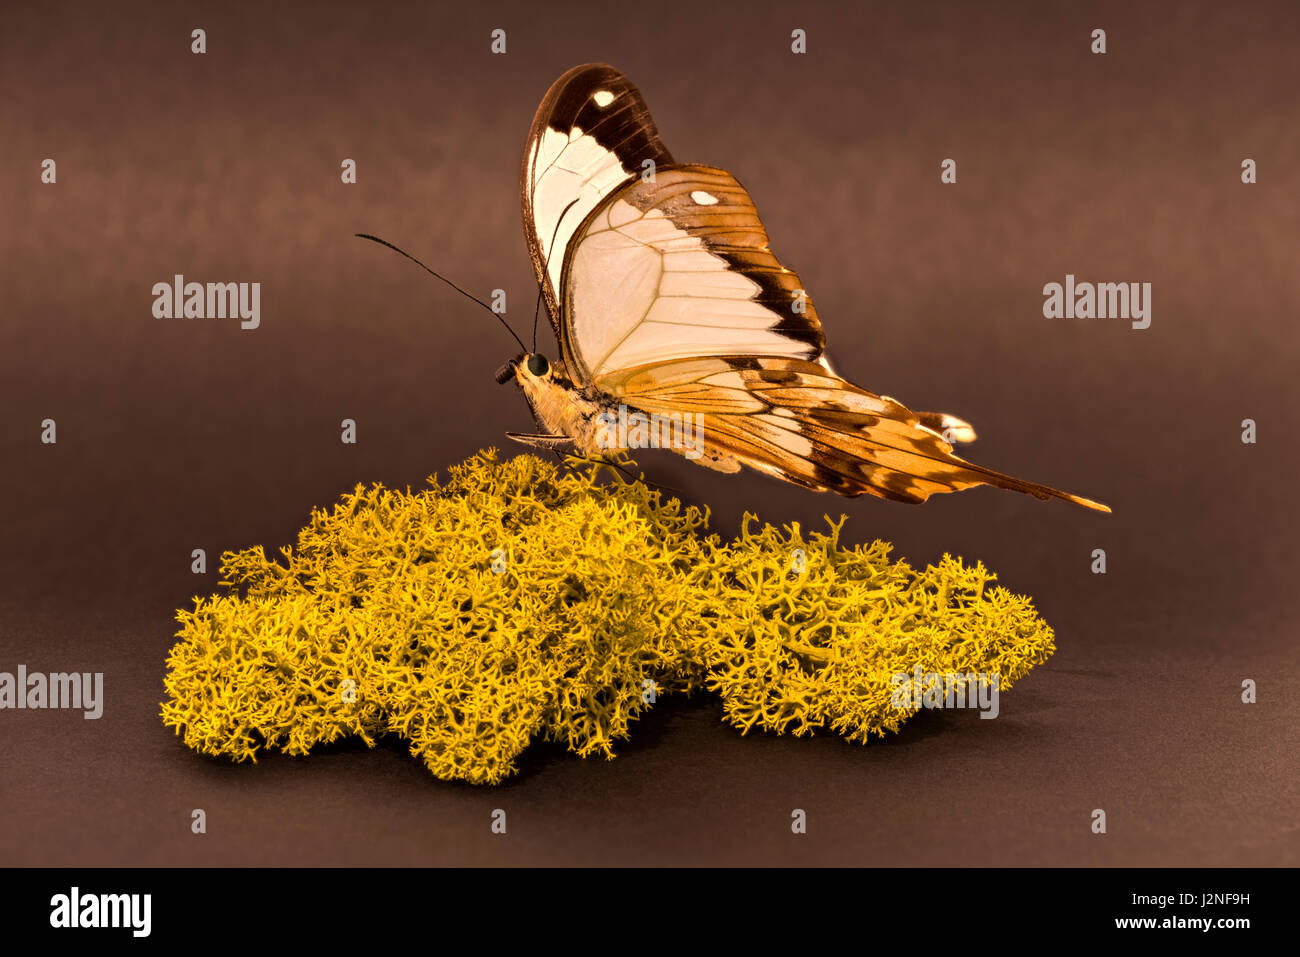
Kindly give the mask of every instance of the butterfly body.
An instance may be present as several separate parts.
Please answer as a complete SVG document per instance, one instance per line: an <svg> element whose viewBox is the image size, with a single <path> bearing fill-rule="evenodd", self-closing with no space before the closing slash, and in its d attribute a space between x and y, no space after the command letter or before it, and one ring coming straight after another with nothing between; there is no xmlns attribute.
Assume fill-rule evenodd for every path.
<svg viewBox="0 0 1300 957"><path fill-rule="evenodd" d="M553 84L538 109L525 147L521 175L521 206L531 257L561 353L555 365L536 352L521 354L498 371L498 382L516 381L545 433L512 438L552 448L567 445L585 456L644 446L647 434L700 465L731 473L743 465L810 489L918 503L932 495L986 484L1109 511L1103 504L972 464L953 452L953 442L974 440L974 429L953 415L914 412L896 400L860 388L833 372L823 353L826 339L815 307L797 274L776 259L751 197L731 174L715 167L677 163L666 150L637 87L612 66L593 64L572 69Z"/></svg>
<svg viewBox="0 0 1300 957"><path fill-rule="evenodd" d="M536 421L547 431L541 434L527 435L508 433L510 437L525 444L548 448L567 447L586 457L602 456L611 452L630 451L654 445L649 428L651 418L657 414L621 403L615 396L590 387L578 387L565 377L554 373L552 367L539 376L532 371L538 364L528 361L538 357L534 354L524 354L511 361L498 374L499 381L514 380L523 392ZM673 443L671 429L657 431L652 438L668 437L661 447L675 451L706 467L729 473L740 471L741 462L714 449L702 448L692 423L682 442ZM635 430L630 436L626 424L628 416L645 421L643 441L638 441Z"/></svg>
<svg viewBox="0 0 1300 957"><path fill-rule="evenodd" d="M562 437L578 452L588 455L595 454L601 449L611 449L599 416L617 407L611 397L605 396L590 388L578 388L566 377L555 372L546 359L536 354L524 354L511 361L507 367L511 376L523 392L536 420L551 436Z"/></svg>

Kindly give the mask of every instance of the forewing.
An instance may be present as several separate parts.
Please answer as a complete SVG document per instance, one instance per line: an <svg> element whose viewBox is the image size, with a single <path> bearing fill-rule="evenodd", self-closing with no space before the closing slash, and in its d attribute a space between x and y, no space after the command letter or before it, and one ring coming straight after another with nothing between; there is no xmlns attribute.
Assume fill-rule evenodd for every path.
<svg viewBox="0 0 1300 957"><path fill-rule="evenodd" d="M816 361L821 355L825 341L816 311L797 274L783 266L769 248L768 237L751 197L730 173L712 167L689 165L660 169L652 183L637 178L606 199L589 215L567 251L561 286L565 337L572 359L565 357L577 379L599 385L626 369L696 357L741 355Z"/></svg>
<svg viewBox="0 0 1300 957"><path fill-rule="evenodd" d="M656 167L672 164L672 157L662 143L641 93L621 72L605 64L588 64L568 71L554 83L539 106L526 143L521 174L521 200L524 228L537 278L541 283L557 338L561 338L559 303L560 276L567 247L585 217L604 199L646 168L645 161L652 160Z"/></svg>

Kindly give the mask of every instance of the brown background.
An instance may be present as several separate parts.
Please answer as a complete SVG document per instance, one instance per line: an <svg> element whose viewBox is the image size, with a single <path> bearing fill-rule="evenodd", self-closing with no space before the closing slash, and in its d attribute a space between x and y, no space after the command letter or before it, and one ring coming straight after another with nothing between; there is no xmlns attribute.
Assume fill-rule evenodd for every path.
<svg viewBox="0 0 1300 957"><path fill-rule="evenodd" d="M0 669L105 671L106 713L97 723L70 712L0 712L0 862L25 864L824 863L847 864L1296 864L1297 830L1296 318L1300 179L1300 9L1294 4L656 4L27 5L7 10L0 42L0 257L5 277L0 341L3 546L0 552ZM396 743L237 766L189 753L156 716L175 609L216 582L189 574L189 550L288 544L309 511L360 481L412 485L530 422L521 396L490 378L514 344L479 311L393 254L350 237L370 230L401 244L481 295L505 287L516 327L527 328L535 289L519 223L517 172L524 134L546 86L570 65L611 61L639 83L675 156L734 170L763 211L776 250L814 293L839 371L871 389L969 418L982 432L973 460L1110 502L1112 517L984 488L915 507L821 497L755 475L715 476L664 453L643 459L654 475L714 509L716 527L729 534L746 508L775 523L849 513L849 538L886 537L913 563L951 552L987 562L1013 590L1031 594L1057 632L1058 654L1006 697L996 722L970 712L921 715L884 744L737 734L711 698L660 704L611 763L535 748L512 783L490 790L437 782ZM1041 287L1070 273L1083 280L1153 282L1153 326L1139 333L1121 321L1043 319ZM261 281L263 325L153 319L151 286L179 272L196 281ZM508 29L508 55L488 54L491 28ZM809 834L788 833L792 807L809 811ZM359 445L338 442L341 418L358 420ZM509 811L509 835L488 833L494 807ZM939 184L942 158L958 159L958 185ZM58 185L38 183L42 158L58 160ZM339 183L341 158L358 160L359 184ZM58 445L39 444L42 418L58 420ZM792 28L808 30L808 55L788 52ZM209 834L189 834L193 807L207 809ZM1089 53L1092 28L1108 30L1109 54ZM1259 704L1238 702L1244 677L1259 681ZM1258 160L1260 184L1239 183L1245 156ZM1089 833L1092 808L1107 809L1109 834ZM1259 420L1259 445L1239 441L1244 417ZM1108 550L1109 575L1088 572L1095 547ZM207 29L207 55L189 53L192 28Z"/></svg>

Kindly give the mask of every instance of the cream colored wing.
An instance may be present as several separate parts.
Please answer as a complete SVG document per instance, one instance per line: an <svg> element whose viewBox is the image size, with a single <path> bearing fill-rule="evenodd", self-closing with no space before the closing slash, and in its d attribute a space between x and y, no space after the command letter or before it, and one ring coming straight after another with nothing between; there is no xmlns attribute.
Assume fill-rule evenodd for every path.
<svg viewBox="0 0 1300 957"><path fill-rule="evenodd" d="M703 356L764 356L817 361L821 356L825 340L814 306L797 275L783 266L771 252L766 232L749 195L730 173L712 167L688 165L659 169L653 182L635 179L602 201L586 218L567 249L561 280L562 337L566 362L575 381L597 385L627 368Z"/></svg>

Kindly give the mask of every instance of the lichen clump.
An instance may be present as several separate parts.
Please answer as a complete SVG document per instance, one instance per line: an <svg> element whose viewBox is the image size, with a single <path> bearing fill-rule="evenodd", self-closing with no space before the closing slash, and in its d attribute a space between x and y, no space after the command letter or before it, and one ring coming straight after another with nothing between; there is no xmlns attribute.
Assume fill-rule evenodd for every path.
<svg viewBox="0 0 1300 957"><path fill-rule="evenodd" d="M578 754L611 756L637 716L663 695L707 689L721 695L728 721L739 728L803 734L827 728L857 742L895 730L917 709L896 699L897 674L995 674L1003 691L1054 651L1052 632L1027 600L993 584L993 574L950 557L920 572L893 561L884 542L845 548L838 543L843 522L805 537L796 524L781 531L747 516L741 535L730 543L707 531L707 515L641 483L566 471L527 454L503 462L489 449L452 470L448 481L417 493L359 486L331 510L315 509L295 545L271 561L260 547L222 554L221 581L228 593L199 599L177 615L181 628L168 660L162 718L196 751L243 761L265 749L303 755L317 745L356 735L372 746L382 734L400 734L436 777L496 784L516 771L516 757L537 737L559 741Z"/></svg>

